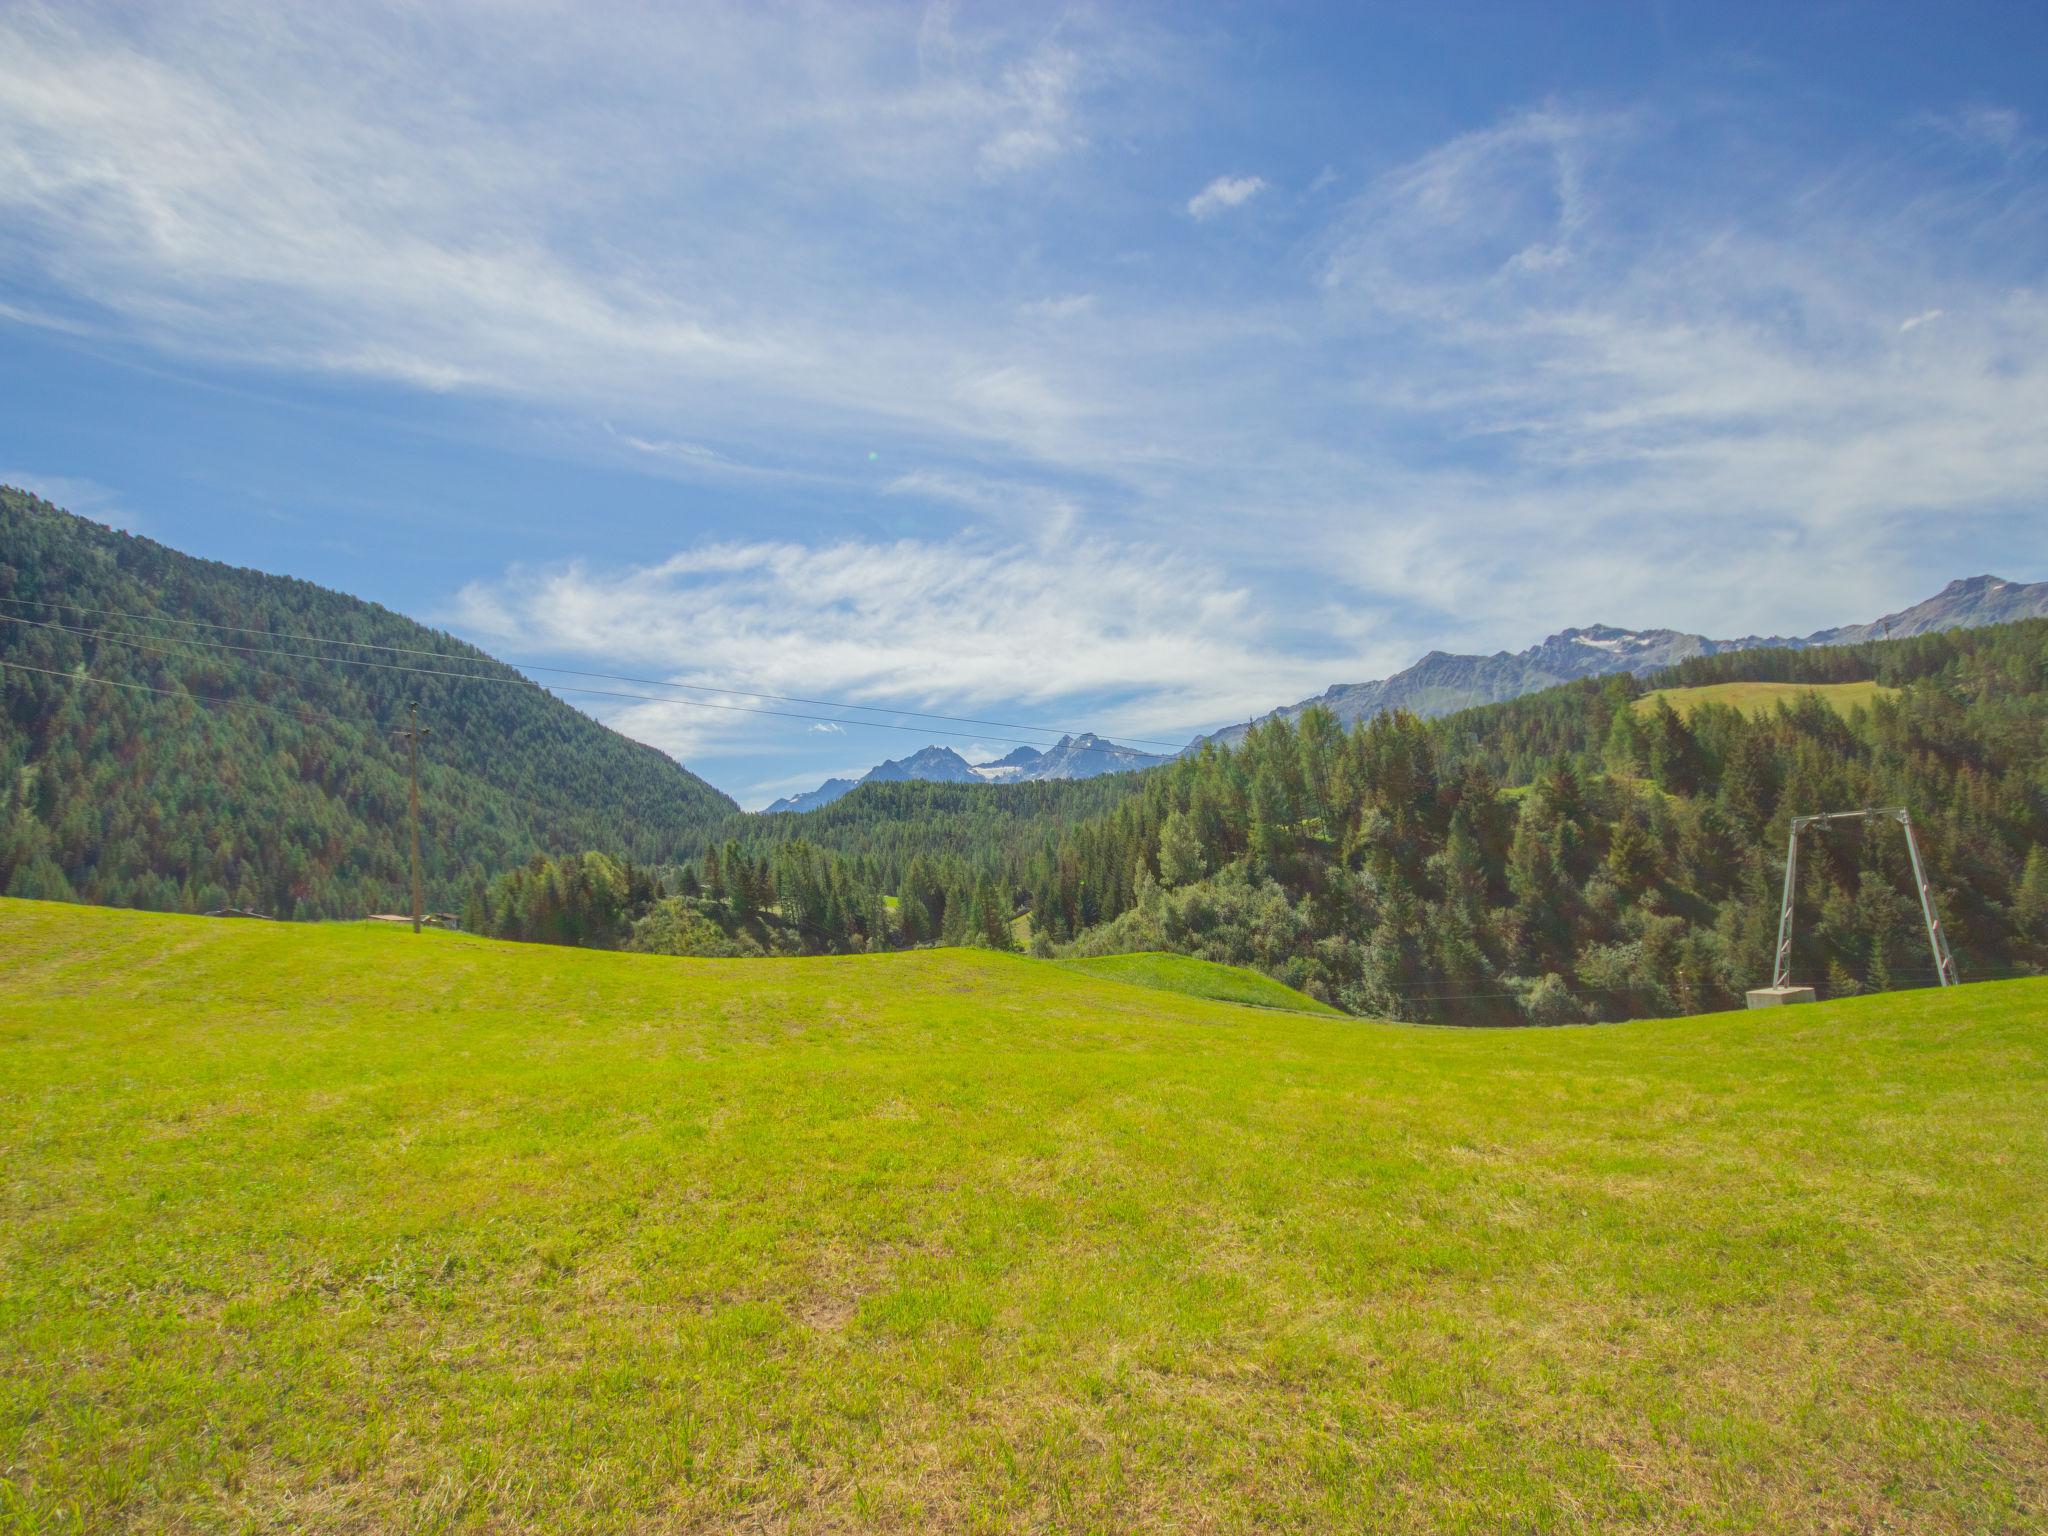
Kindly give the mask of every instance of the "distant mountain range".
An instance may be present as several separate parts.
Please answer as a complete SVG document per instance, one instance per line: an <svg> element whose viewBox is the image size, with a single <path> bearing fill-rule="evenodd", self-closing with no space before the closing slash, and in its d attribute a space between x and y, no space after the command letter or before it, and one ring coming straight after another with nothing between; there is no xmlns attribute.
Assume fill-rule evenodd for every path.
<svg viewBox="0 0 2048 1536"><path fill-rule="evenodd" d="M1427 718L1517 697L1575 679L1623 673L1646 675L1695 656L1762 648L1805 648L1848 644L2048 616L2048 582L2022 584L1986 575L1953 581L1934 597L1873 622L1825 630L1803 637L1747 637L1724 641L1665 629L1634 631L1603 625L1567 630L1521 652L1476 656L1433 651L1405 670L1383 680L1335 685L1318 696L1261 716L1295 721L1311 706L1322 706L1348 726L1398 708ZM1227 745L1243 739L1250 721L1196 738L1186 750L1197 750L1206 740Z"/></svg>
<svg viewBox="0 0 2048 1536"><path fill-rule="evenodd" d="M1091 732L1062 736L1058 743L1043 749L1020 745L999 760L972 764L953 748L931 745L901 760L885 761L858 779L830 778L814 790L780 799L766 807L764 814L810 811L831 804L863 783L911 781L965 783L1006 783L1079 779L1148 767L1169 761L1171 754L1151 754L1114 743Z"/></svg>
<svg viewBox="0 0 2048 1536"><path fill-rule="evenodd" d="M2048 582L2022 584L1983 574L1952 582L1934 597L1866 624L1841 626L1802 637L1754 636L1723 640L1668 629L1628 630L1601 624L1565 630L1524 651L1480 656L1432 651L1412 666L1384 680L1334 685L1323 693L1260 717L1296 720L1311 706L1325 707L1347 726L1398 708L1429 718L1521 696L1571 680L1622 673L1647 675L1692 657L1753 649L1834 646L2048 616ZM859 779L832 778L811 791L776 800L765 813L810 811L832 803L862 783L907 781L970 783L1073 779L1148 767L1170 760L1082 733L1043 750L1022 746L993 763L970 763L955 749L935 745L878 766ZM1250 721L1195 738L1184 751L1195 751L1204 743L1233 744L1243 739Z"/></svg>

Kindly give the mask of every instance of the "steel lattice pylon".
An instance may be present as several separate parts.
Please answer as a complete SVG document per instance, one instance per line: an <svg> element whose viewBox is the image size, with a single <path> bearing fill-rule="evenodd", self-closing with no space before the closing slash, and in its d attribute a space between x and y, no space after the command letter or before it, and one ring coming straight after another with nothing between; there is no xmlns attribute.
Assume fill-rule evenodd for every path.
<svg viewBox="0 0 2048 1536"><path fill-rule="evenodd" d="M1957 984L1956 968L1944 932L1934 909L1931 888L1927 878L1908 811L1905 807L1883 807L1795 817L1791 822L1777 950L1772 984L1775 989L1789 986L1799 841L1803 831L1817 826L1825 830L1829 824L1845 821L1897 820L1903 831L1940 986Z"/></svg>

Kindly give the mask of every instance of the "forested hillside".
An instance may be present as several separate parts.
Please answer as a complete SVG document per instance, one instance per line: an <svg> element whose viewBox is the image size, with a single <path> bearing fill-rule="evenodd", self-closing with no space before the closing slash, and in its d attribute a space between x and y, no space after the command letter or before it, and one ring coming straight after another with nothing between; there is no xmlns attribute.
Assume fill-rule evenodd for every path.
<svg viewBox="0 0 2048 1536"><path fill-rule="evenodd" d="M1771 975L1787 822L1794 813L1893 804L1910 807L1964 978L2048 970L2048 620L1847 648L1707 657L1656 677L1589 680L1435 721L1388 714L1347 733L1324 711L1256 727L1237 750L1213 747L1154 772L1066 786L872 785L809 817L736 818L717 853L644 883L638 905L616 899L629 874L535 867L473 897L495 932L687 952L819 951L937 942L1012 943L1007 916L1028 912L1034 949L1082 956L1159 948L1254 967L1361 1014L1470 1022L1550 1022L1725 1008ZM1890 824L1817 835L1802 866L1795 974L1832 996L1926 982L1932 971L1898 828ZM1743 681L1870 685L1748 713L1702 696L1677 709L1655 692Z"/></svg>
<svg viewBox="0 0 2048 1536"><path fill-rule="evenodd" d="M1106 813L1141 791L1142 777L1134 772L1088 778L1000 785L923 782L869 782L824 807L809 812L737 816L703 829L704 846L719 846L731 838L748 844L802 841L861 860L872 876L893 891L914 858L966 860L992 870L1019 867L1066 830Z"/></svg>
<svg viewBox="0 0 2048 1536"><path fill-rule="evenodd" d="M620 738L485 654L383 609L305 583L195 560L6 490L0 508L0 888L9 894L193 911L231 905L296 917L348 916L404 903L405 757L393 733L416 698L427 727L422 774L428 900L506 937L689 953L796 953L966 942L1086 955L1160 948L1258 969L1357 1013L1481 1022L1610 1017L1724 1007L1770 974L1786 826L1792 814L1888 803L1911 807L1963 974L1982 977L2048 967L2048 620L1806 651L1761 650L1699 658L1658 676L1591 679L1433 721L1388 714L1348 732L1320 709L1142 774L1021 785L874 783L810 814L753 817L659 753ZM1929 965L1895 827L1831 832L1804 862L1796 975L1835 995L1923 981ZM1744 712L1699 689L1742 683L1867 685Z"/></svg>
<svg viewBox="0 0 2048 1536"><path fill-rule="evenodd" d="M74 517L23 492L0 487L0 694L0 892L172 910L238 905L285 916L336 918L403 904L407 891L404 746L391 735L415 699L430 731L422 748L424 859L429 905L456 908L479 882L540 852L593 849L650 863L693 850L692 829L735 812L733 802L659 752L616 735L476 649L385 609L304 582L204 561Z"/></svg>
<svg viewBox="0 0 2048 1536"><path fill-rule="evenodd" d="M1392 1017L1546 1021L1681 1012L1728 1006L1771 975L1787 824L1794 813L1893 804L1910 807L1964 977L2042 970L2048 953L2048 620L1852 648L1703 657L1659 678L1589 680L1434 722L1385 715L1348 735L1323 711L1256 729L1236 752L1207 751L1146 778L1143 796L1069 835L1026 876L1038 927L1077 954L1164 948L1258 967L1353 1010ZM1795 975L1835 995L1925 981L1931 969L1899 831L1888 824L1818 836L1802 861ZM1646 689L1742 680L1878 682L1890 691L1846 715L1813 696L1754 718L1710 702L1683 717L1662 700L1636 707Z"/></svg>

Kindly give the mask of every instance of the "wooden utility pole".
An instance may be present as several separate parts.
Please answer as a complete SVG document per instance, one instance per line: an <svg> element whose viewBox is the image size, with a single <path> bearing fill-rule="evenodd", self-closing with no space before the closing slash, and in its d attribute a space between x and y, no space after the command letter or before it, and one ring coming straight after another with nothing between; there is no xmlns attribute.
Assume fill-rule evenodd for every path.
<svg viewBox="0 0 2048 1536"><path fill-rule="evenodd" d="M409 705L410 728L396 732L408 741L410 778L409 799L411 869L412 925L415 935L421 931L424 916L419 819L418 743L425 731L418 725L416 701Z"/></svg>

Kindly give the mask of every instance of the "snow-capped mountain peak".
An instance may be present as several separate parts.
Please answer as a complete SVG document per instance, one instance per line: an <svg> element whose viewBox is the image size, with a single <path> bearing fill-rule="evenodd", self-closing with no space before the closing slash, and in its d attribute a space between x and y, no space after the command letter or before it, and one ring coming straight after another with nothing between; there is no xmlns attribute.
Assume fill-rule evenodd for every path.
<svg viewBox="0 0 2048 1536"><path fill-rule="evenodd" d="M1167 755L1145 753L1107 740L1091 732L1062 736L1057 743L1042 749L1022 744L993 762L973 764L950 747L930 746L904 759L882 763L858 781L834 778L810 793L782 798L767 807L765 813L810 811L834 802L861 783L903 781L1005 783L1084 778L1147 767L1169 760Z"/></svg>

